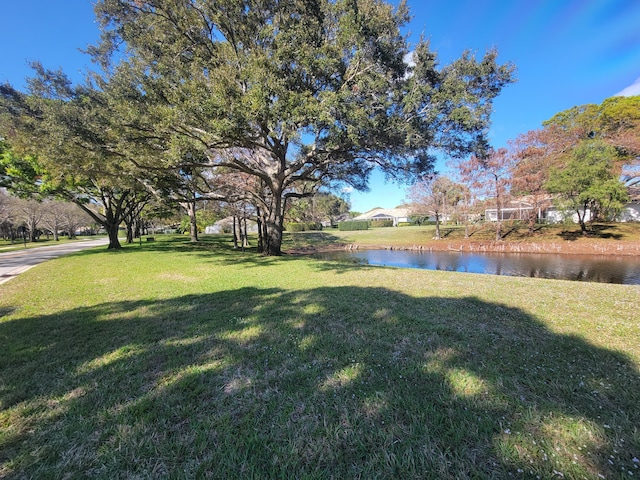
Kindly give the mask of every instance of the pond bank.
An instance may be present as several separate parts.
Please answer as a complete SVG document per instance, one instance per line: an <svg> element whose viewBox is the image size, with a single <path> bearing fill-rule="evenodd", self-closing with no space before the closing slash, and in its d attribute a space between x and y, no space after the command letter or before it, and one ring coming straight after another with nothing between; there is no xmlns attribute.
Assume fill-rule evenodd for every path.
<svg viewBox="0 0 640 480"><path fill-rule="evenodd" d="M434 240L418 245L394 245L374 244L338 243L316 247L310 246L286 250L290 254L305 254L336 250L363 250L376 249L414 251L448 251L490 253L533 253L593 255L640 256L640 242L634 241L622 241L582 238L575 240L549 241L538 242L534 241L497 241L475 240Z"/></svg>

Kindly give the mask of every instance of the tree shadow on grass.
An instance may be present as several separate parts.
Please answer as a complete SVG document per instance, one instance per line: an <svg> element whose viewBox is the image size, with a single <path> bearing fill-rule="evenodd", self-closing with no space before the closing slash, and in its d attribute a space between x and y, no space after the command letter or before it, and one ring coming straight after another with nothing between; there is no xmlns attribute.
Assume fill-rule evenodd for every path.
<svg viewBox="0 0 640 480"><path fill-rule="evenodd" d="M611 225L601 224L592 224L590 227L591 232L598 238L605 239L614 239L619 240L623 238L623 235L619 233L615 233L608 231L615 227Z"/></svg>
<svg viewBox="0 0 640 480"><path fill-rule="evenodd" d="M287 251L300 252L304 253L312 249L320 249L336 245L341 245L345 243L346 240L333 234L331 230L323 230L321 231L295 232L285 232L283 238L283 250Z"/></svg>
<svg viewBox="0 0 640 480"><path fill-rule="evenodd" d="M226 259L232 263L261 264L264 257L256 256L257 248L255 244L248 247L243 251L239 248L234 248L232 237L228 235L211 235L203 236L198 242L190 242L189 237L174 235L158 236L154 242L135 242L131 244L124 244L121 249L106 251L102 248L79 251L71 255L86 256L98 253L102 254L106 253L116 256L145 253L149 253L160 256L164 254L173 255L177 254L196 255L206 261L216 262L220 259Z"/></svg>
<svg viewBox="0 0 640 480"><path fill-rule="evenodd" d="M518 234L519 230L518 226L514 225L510 226L509 225L501 235L501 239L503 239L503 240L512 235L514 235Z"/></svg>
<svg viewBox="0 0 640 480"><path fill-rule="evenodd" d="M273 262L277 257L268 257L259 255L257 251L257 239L252 238L249 246L244 249L234 247L232 235L214 234L216 235L201 235L199 241L192 243L186 235L157 235L154 242L136 241L131 244L124 244L122 249L108 251L109 254L116 255L139 254L141 251L160 255L177 253L191 255L198 255L203 261L226 264L253 266L265 266ZM283 257L289 256L310 255L323 248L340 244L343 240L330 233L324 232L305 232L289 234L283 245ZM84 256L106 252L102 247L73 253L72 255Z"/></svg>
<svg viewBox="0 0 640 480"><path fill-rule="evenodd" d="M22 317L17 313L0 324L0 413L4 431L0 438L0 473L7 477L190 478L534 478L595 478L636 471L640 420L637 404L640 381L636 365L620 353L592 346L579 338L554 333L523 311L473 298L413 297L381 288L331 287L293 290L247 288L161 300L123 301L78 308L49 315Z"/></svg>
<svg viewBox="0 0 640 480"><path fill-rule="evenodd" d="M571 241L575 241L582 238L605 239L612 239L619 240L623 238L623 235L618 233L606 232L614 227L610 225L602 224L588 224L586 234L583 233L579 227L573 230L563 230L558 235L564 240Z"/></svg>
<svg viewBox="0 0 640 480"><path fill-rule="evenodd" d="M3 317L11 315L15 310L15 308L7 307L2 307L4 308L0 308L0 321Z"/></svg>

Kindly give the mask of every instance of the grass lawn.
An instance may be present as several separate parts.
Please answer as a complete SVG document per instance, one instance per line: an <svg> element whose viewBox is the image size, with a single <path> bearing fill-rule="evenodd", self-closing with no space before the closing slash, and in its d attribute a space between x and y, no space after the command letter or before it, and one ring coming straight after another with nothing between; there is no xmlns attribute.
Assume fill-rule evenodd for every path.
<svg viewBox="0 0 640 480"><path fill-rule="evenodd" d="M97 248L48 262L0 286L0 478L123 478L396 478L409 479L520 478L632 478L640 476L640 287L336 264L299 256L271 258L231 250L226 237L206 237L194 246L181 237L156 236L156 242L131 245L116 253Z"/></svg>
<svg viewBox="0 0 640 480"><path fill-rule="evenodd" d="M451 243L458 244L482 242L493 242L495 238L495 226L489 222L470 227L468 240L464 238L465 226L447 225L441 226L441 240L435 240L435 226L409 226L397 228L372 228L360 231L340 231L336 229L327 229L320 232L307 232L291 233L285 236L285 247L293 249L302 249L310 247L327 246L334 244L353 244L363 246L377 246L407 248L423 245L437 246ZM526 225L505 222L503 226L503 241L508 244L517 244L536 243L542 245L550 243L564 245L568 253L591 253L588 248L594 244L610 247L610 253L615 254L617 244L640 243L640 223L603 223L589 224L588 235L583 236L578 225L538 225L533 233L529 233Z"/></svg>

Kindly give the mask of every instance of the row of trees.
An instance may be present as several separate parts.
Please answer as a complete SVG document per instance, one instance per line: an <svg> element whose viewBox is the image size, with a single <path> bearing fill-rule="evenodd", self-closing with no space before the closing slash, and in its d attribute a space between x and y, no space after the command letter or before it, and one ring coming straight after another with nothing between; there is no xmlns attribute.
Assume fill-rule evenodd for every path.
<svg viewBox="0 0 640 480"><path fill-rule="evenodd" d="M91 219L74 204L55 200L38 201L30 198L26 199L11 196L4 192L0 191L0 235L3 239L13 241L17 239L21 240L37 241L40 235L51 235L56 242L63 231L70 238L75 238L77 231L83 228L87 228L92 224Z"/></svg>
<svg viewBox="0 0 640 480"><path fill-rule="evenodd" d="M37 189L73 200L109 232L110 248L118 248L117 227L151 198L182 205L192 218L192 238L197 239L196 204L203 199L222 201L243 211L251 211L259 225L260 250L267 255L280 255L284 215L292 199L309 198L319 191L347 184L365 190L370 172L377 167L394 178L414 178L432 171L435 149L460 158L473 153L483 158L488 152L487 134L493 100L513 78L514 66L497 64L497 52L491 50L478 60L468 52L450 64L441 67L427 40L411 46L401 32L410 15L404 0L395 7L382 0L315 0L257 1L99 0L94 9L103 34L100 43L88 49L100 71L91 73L82 85L73 85L62 72L49 71L37 63L25 93L6 85L0 87L0 131L19 158L33 158L37 165ZM99 212L87 207L94 202L102 204Z"/></svg>
<svg viewBox="0 0 640 480"><path fill-rule="evenodd" d="M543 128L521 135L503 148L491 151L484 157L475 155L453 164L456 182L445 176L430 176L415 184L409 191L408 196L415 214L434 216L437 224L436 235L439 239L439 223L442 212L457 209L467 218L474 199L483 199L478 205L491 206L497 210L496 239L502 239L501 211L512 197L525 198L532 208L528 221L532 231L539 211L553 202L562 210L575 212L583 233L586 233L587 211L593 219L609 219L614 217L629 199L624 180L640 174L637 160L640 153L640 96L609 98L599 105L587 105L563 111L544 123Z"/></svg>

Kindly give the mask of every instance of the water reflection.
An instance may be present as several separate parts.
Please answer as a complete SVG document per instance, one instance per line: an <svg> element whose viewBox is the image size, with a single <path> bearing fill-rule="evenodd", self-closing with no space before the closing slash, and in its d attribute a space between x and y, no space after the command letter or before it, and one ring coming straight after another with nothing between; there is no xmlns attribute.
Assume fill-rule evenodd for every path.
<svg viewBox="0 0 640 480"><path fill-rule="evenodd" d="M387 250L365 250L348 252L343 251L324 253L316 256L322 259L344 261L356 261L363 264L395 266L399 267L514 276L521 276L554 279L640 285L640 258L625 256L565 255L541 254L491 254L452 252L426 252Z"/></svg>

